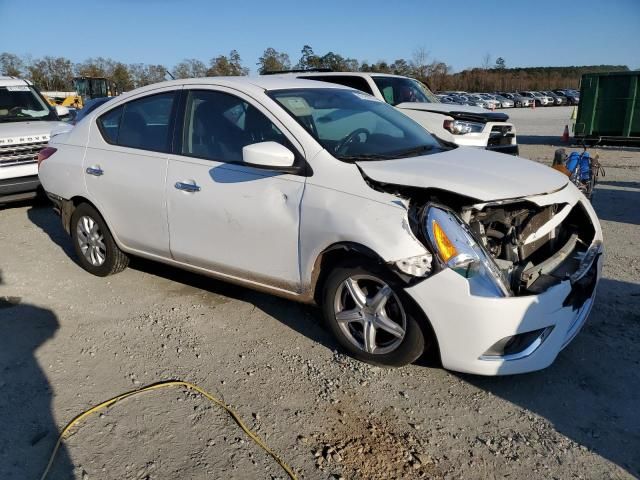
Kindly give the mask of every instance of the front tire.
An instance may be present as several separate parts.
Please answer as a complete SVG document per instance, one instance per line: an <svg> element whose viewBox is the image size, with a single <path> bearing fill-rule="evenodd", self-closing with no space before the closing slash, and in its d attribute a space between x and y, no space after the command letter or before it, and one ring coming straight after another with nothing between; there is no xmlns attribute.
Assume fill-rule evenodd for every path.
<svg viewBox="0 0 640 480"><path fill-rule="evenodd" d="M103 277L117 273L125 269L128 265L129 259L119 248L115 242L104 220L94 207L86 203L81 203L74 211L71 218L70 227L74 248L80 264L85 270L97 276Z"/></svg>
<svg viewBox="0 0 640 480"><path fill-rule="evenodd" d="M409 364L418 359L425 351L425 337L418 320L420 314L402 288L397 285L390 275L372 265L361 267L337 267L330 273L325 284L322 307L326 322L341 346L354 358L372 364L389 367L397 367Z"/></svg>

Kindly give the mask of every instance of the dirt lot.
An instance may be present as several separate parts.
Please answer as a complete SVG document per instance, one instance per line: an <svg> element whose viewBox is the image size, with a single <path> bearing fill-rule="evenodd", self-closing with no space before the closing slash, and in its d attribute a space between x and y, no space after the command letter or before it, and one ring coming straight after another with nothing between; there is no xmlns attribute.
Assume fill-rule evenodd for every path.
<svg viewBox="0 0 640 480"><path fill-rule="evenodd" d="M450 373L428 362L390 371L362 364L339 354L316 309L141 260L121 274L105 279L90 276L75 263L70 242L50 208L23 204L0 209L0 413L0 479L39 478L59 431L68 420L92 404L141 385L178 377L196 383L233 405L261 436L306 479L479 478L631 478L640 475L640 260L640 151L603 149L600 153L607 172L593 200L603 225L607 251L605 269L594 311L583 331L546 371L513 377L487 378ZM90 419L70 437L56 460L53 479L286 478L277 465L244 436L230 418L195 394L176 389L145 394L117 405ZM554 148L546 144L552 135L560 136L567 114L549 108L543 120L527 111L513 112L523 139L522 156L550 161Z"/></svg>

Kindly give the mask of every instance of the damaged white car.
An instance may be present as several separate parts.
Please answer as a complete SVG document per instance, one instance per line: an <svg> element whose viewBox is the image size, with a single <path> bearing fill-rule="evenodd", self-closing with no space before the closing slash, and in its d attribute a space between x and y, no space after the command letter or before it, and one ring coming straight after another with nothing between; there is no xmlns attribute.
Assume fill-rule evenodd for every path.
<svg viewBox="0 0 640 480"><path fill-rule="evenodd" d="M262 77L179 80L148 86L121 96L95 110L68 133L55 136L40 156L40 180L62 216L63 227L70 233L81 266L95 275L105 276L125 269L130 254L145 257L303 302L319 304L339 344L358 360L395 367L414 361L426 351L438 352L445 368L487 375L520 373L547 367L580 330L591 308L602 264L602 233L592 207L566 177L543 165L493 152L460 148L438 140L392 106L358 91L336 85L290 78Z"/></svg>

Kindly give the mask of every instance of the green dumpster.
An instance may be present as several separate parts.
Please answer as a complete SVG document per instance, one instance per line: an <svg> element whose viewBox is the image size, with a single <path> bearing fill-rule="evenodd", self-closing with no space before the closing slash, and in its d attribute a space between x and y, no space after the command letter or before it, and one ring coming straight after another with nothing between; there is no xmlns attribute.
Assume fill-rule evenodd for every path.
<svg viewBox="0 0 640 480"><path fill-rule="evenodd" d="M603 143L640 143L640 71L635 71L625 72L598 73L584 74L581 81L580 102L578 109L574 133L576 138L589 140L602 138Z"/></svg>

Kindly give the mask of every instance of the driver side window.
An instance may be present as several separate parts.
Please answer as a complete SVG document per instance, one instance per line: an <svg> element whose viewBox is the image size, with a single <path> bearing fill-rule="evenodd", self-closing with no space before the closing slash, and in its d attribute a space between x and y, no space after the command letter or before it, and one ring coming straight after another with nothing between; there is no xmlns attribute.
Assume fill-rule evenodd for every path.
<svg viewBox="0 0 640 480"><path fill-rule="evenodd" d="M181 153L184 155L225 162L236 163L242 163L242 148L247 145L261 142L272 141L279 143L291 149L291 145L283 134L268 118L252 105L237 97L226 93L207 90L190 90L186 102Z"/></svg>

